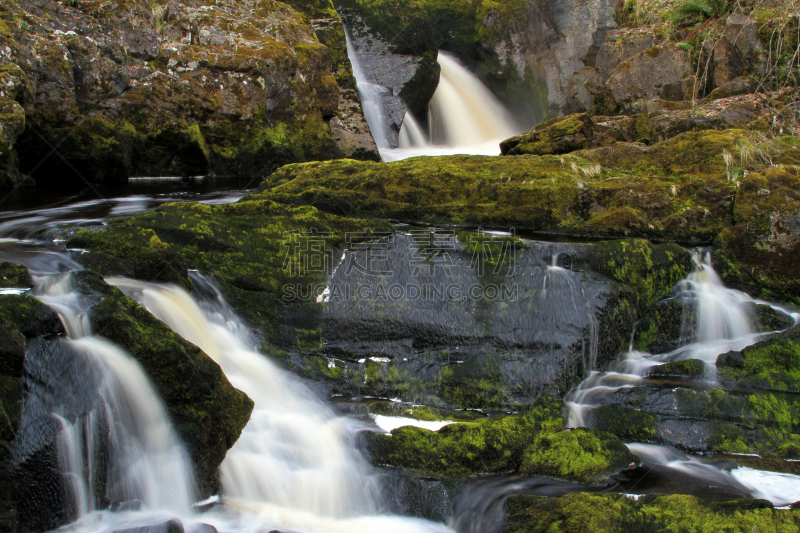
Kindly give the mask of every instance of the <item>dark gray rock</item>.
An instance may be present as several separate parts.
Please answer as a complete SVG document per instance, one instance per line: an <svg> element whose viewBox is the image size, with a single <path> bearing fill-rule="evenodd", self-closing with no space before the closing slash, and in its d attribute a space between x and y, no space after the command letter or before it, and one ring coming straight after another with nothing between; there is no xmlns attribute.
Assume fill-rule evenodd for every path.
<svg viewBox="0 0 800 533"><path fill-rule="evenodd" d="M171 519L171 520L156 524L114 531L114 533L184 533L184 527L181 521L177 519Z"/></svg>

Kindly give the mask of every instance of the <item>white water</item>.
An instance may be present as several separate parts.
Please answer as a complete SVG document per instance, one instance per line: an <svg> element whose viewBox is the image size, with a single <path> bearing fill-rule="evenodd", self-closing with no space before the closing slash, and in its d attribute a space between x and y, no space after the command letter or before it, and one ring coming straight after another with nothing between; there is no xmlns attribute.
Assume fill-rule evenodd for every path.
<svg viewBox="0 0 800 533"><path fill-rule="evenodd" d="M364 115L383 160L394 161L421 155L431 156L461 154L484 155L500 155L499 143L519 133L512 117L499 101L480 80L450 54L440 51L438 56L441 72L439 84L430 103L428 120L431 128L430 140L411 112L406 113L399 135L399 147L393 149L387 138L383 98L391 89L370 82L364 72L348 32L345 32L348 54L356 81Z"/></svg>
<svg viewBox="0 0 800 533"><path fill-rule="evenodd" d="M690 476L716 487L738 487L755 498L770 500L775 506L784 506L800 500L800 477L793 475L759 470L743 467L727 470L716 465L707 463L669 447L649 444L629 443L627 445L631 452L640 457L645 465L660 465L676 472Z"/></svg>
<svg viewBox="0 0 800 533"><path fill-rule="evenodd" d="M400 132L399 145L397 149L381 151L384 161L394 161L421 155L431 156L460 154L481 155L500 155L499 143L520 133L508 111L480 80L453 56L439 50L438 61L442 69L439 84L430 103L428 118L431 134L428 140L417 120L407 112Z"/></svg>
<svg viewBox="0 0 800 533"><path fill-rule="evenodd" d="M646 376L652 367L683 359L699 359L706 363L706 379L713 381L716 375L716 360L720 354L733 350L741 350L757 342L762 335L752 331L744 305L755 301L743 292L726 288L718 275L714 270L708 252L695 256L695 269L676 287L685 307L693 311L694 323L689 325L689 333L681 341L682 346L666 354L653 355L631 349L606 372L595 372L571 392L566 402L569 411L568 427L577 427L585 425L585 418L588 412L600 403L603 397L620 389L634 387L640 384L642 378Z"/></svg>
<svg viewBox="0 0 800 533"><path fill-rule="evenodd" d="M380 516L381 497L379 484L370 467L351 445L348 438L357 430L352 420L338 416L295 377L280 369L253 348L246 331L219 297L212 308L204 309L186 292L174 286L155 285L123 278L107 280L132 296L177 333L198 346L219 364L233 385L248 394L255 403L253 413L239 440L229 451L221 467L225 512L203 516L203 520L222 529L264 530L289 528L293 531L434 532L450 531L446 526L408 518Z"/></svg>
<svg viewBox="0 0 800 533"><path fill-rule="evenodd" d="M433 431L437 431L443 427L457 422L453 421L426 421L403 417L393 417L381 415L371 415L377 426L384 430L387 434L395 429L406 426L413 426Z"/></svg>
<svg viewBox="0 0 800 533"><path fill-rule="evenodd" d="M191 510L196 490L189 458L170 421L162 402L139 363L128 353L104 339L93 336L85 310L86 302L82 302L79 294L71 290L71 274L36 278L38 297L58 313L70 338L64 342L67 348L81 354L92 373L98 376L101 406L72 422L56 410L53 414L61 426L58 442L59 461L66 476L80 518L95 509L94 481L95 475L95 456L102 442L108 442L108 471L106 493L113 502L138 502L144 510L186 514ZM102 431L97 421L100 416L107 422L106 432Z"/></svg>
<svg viewBox="0 0 800 533"><path fill-rule="evenodd" d="M381 154L390 148L386 133L386 127L384 115L383 95L390 92L389 88L371 83L366 77L356 52L348 31L345 29L346 44L348 55L356 82L363 113L373 138Z"/></svg>
<svg viewBox="0 0 800 533"><path fill-rule="evenodd" d="M107 492L113 500L123 502L141 501L146 510L166 510L183 515L191 510L196 491L189 459L158 396L137 361L124 351L108 342L96 337L88 337L68 342L86 355L103 374L102 396L104 400L106 415L109 421L111 449Z"/></svg>

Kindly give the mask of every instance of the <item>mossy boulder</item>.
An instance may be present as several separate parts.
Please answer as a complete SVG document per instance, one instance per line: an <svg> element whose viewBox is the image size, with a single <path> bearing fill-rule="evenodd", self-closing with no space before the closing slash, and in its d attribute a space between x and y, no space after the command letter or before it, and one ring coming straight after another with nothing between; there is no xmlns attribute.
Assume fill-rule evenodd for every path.
<svg viewBox="0 0 800 533"><path fill-rule="evenodd" d="M800 510L776 510L768 500L737 500L726 502L708 502L690 495L646 495L636 499L621 494L593 493L573 493L557 498L517 495L510 497L505 504L506 520L501 533L539 533L552 532L577 533L590 531L594 533L627 533L631 532L654 533L662 531L696 533L707 531L711 528L740 533L755 531L771 533L800 530Z"/></svg>
<svg viewBox="0 0 800 533"><path fill-rule="evenodd" d="M609 146L577 151L565 156L530 156L508 157L452 156L437 158L415 158L383 165L368 162L342 161L284 166L262 183L255 197L292 205L310 205L338 215L383 218L415 223L448 223L504 228L512 227L552 234L592 238L639 237L693 244L715 244L715 264L727 284L766 299L793 302L800 296L800 282L790 260L798 239L793 213L799 208L793 196L797 178L782 165L792 165L792 154L799 142L790 136L766 142L758 134L732 128L724 131L686 132L648 147L636 143L618 142ZM732 165L730 154L758 154L760 150L773 161L751 165L749 170Z"/></svg>
<svg viewBox="0 0 800 533"><path fill-rule="evenodd" d="M16 288L29 289L33 287L33 281L27 269L23 266L18 264L6 262L2 262L0 265L0 288Z"/></svg>
<svg viewBox="0 0 800 533"><path fill-rule="evenodd" d="M639 442L643 443L660 442L658 426L658 416L650 413L614 406L605 406L594 409L589 412L587 425L598 430L615 435L625 442Z"/></svg>
<svg viewBox="0 0 800 533"><path fill-rule="evenodd" d="M528 133L508 139L500 143L501 155L519 155L528 154L535 155L564 154L588 147L593 139L594 135L592 119L586 114L573 114L563 118L553 119L536 126Z"/></svg>
<svg viewBox="0 0 800 533"><path fill-rule="evenodd" d="M694 359L684 359L653 367L648 371L648 376L653 377L678 377L694 379L698 379L703 378L706 372L706 365L702 360Z"/></svg>
<svg viewBox="0 0 800 533"><path fill-rule="evenodd" d="M611 476L623 470L637 466L639 462L637 457L631 453L622 441L612 433L584 428L577 428L572 430L540 435L534 441L523 453L523 460L518 473L525 475L541 475L592 484L607 484Z"/></svg>
<svg viewBox="0 0 800 533"><path fill-rule="evenodd" d="M64 330L58 315L50 308L32 296L16 295L0 295L0 318L7 320L15 324L17 328L27 339L31 339L42 336L52 336L63 334Z"/></svg>
<svg viewBox="0 0 800 533"><path fill-rule="evenodd" d="M397 467L428 475L447 477L460 477L490 473L520 473L526 475L542 475L591 483L607 483L610 476L638 462L619 439L610 434L584 429L564 431L560 402L544 397L528 412L522 415L447 425L436 432L411 426L394 429L390 435L368 434L367 439L374 463L378 465Z"/></svg>
<svg viewBox="0 0 800 533"><path fill-rule="evenodd" d="M637 350L654 354L660 354L670 352L676 349L683 343L691 340L694 334L694 310L692 306L685 303L679 298L673 297L656 302L637 322L633 338L633 346Z"/></svg>
<svg viewBox="0 0 800 533"><path fill-rule="evenodd" d="M218 469L228 449L235 443L248 420L254 402L240 391L232 387L218 365L198 348L180 337L133 300L123 295L118 289L105 285L98 273L83 272L74 281L82 292L101 297L101 301L90 309L90 320L94 334L108 339L129 353L140 362L163 401L178 433L186 445L192 461L202 498L214 494L220 489Z"/></svg>
<svg viewBox="0 0 800 533"><path fill-rule="evenodd" d="M283 163L342 157L328 122L339 112L339 83L352 84L341 21L330 1L307 3L260 2L252 5L226 1L209 6L194 2L157 5L143 0L109 4L93 2L37 4L16 0L5 3L0 20L6 30L1 38L0 77L5 92L0 97L0 164L12 151L17 162L2 173L7 179L0 186L12 186L28 173L40 183L84 187L86 182L125 181L129 176L262 175ZM58 145L58 156L50 153Z"/></svg>
<svg viewBox="0 0 800 533"><path fill-rule="evenodd" d="M187 289L191 287L185 262L177 249L162 241L153 230L138 227L122 222L114 227L115 231L98 232L89 230L80 230L67 241L70 248L90 251L81 254L79 259L83 265L106 276L119 275L148 281L173 283Z"/></svg>
<svg viewBox="0 0 800 533"><path fill-rule="evenodd" d="M739 352L729 352L720 356L717 362L720 378L733 382L751 387L799 392L800 390L800 326L796 326L768 340L762 341Z"/></svg>
<svg viewBox="0 0 800 533"><path fill-rule="evenodd" d="M782 301L796 304L800 303L800 281L794 259L800 251L800 228L796 214L800 208L800 202L794 193L800 186L800 180L788 165L754 165L759 172L750 172L741 179L734 210L734 214L737 224L721 232L714 241L715 255L715 267L726 284L768 301ZM776 140L775 145L785 153L795 151L795 139L784 138Z"/></svg>
<svg viewBox="0 0 800 533"><path fill-rule="evenodd" d="M100 270L104 275L121 274L147 281L165 281L187 286L186 268L198 269L213 278L227 300L249 325L258 331L267 352L322 379L303 359L293 359L299 352L318 358L320 349L319 305L314 298L303 298L285 291L287 286L304 288L306 296L318 286L324 287L336 261L335 250L346 246L346 233L384 232L392 230L387 223L379 221L360 221L324 214L312 207L292 207L261 199L218 206L182 203L166 204L153 211L124 220L113 220L103 232L80 231L68 242L68 246L89 250L76 258L86 265ZM291 251L316 241L324 240L320 264L331 266L331 270L302 268L305 255Z"/></svg>
<svg viewBox="0 0 800 533"><path fill-rule="evenodd" d="M749 302L744 305L750 321L752 331L761 333L785 330L796 324L794 318L782 311L766 304L760 304L753 302Z"/></svg>

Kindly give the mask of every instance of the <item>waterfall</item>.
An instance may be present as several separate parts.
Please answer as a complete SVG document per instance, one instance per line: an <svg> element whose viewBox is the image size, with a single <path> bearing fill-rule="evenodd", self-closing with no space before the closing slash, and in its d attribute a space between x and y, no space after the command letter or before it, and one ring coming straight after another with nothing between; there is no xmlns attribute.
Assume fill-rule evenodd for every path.
<svg viewBox="0 0 800 533"><path fill-rule="evenodd" d="M409 112L405 113L399 135L399 146L395 148L389 141L387 130L390 126L385 99L393 96L391 89L371 82L365 72L348 31L345 30L346 44L365 118L381 155L383 161L394 161L420 155L450 155L455 154L500 155L499 142L520 133L511 115L485 85L453 56L443 51L438 52L438 62L441 68L440 81L429 106L430 139L425 133L418 120Z"/></svg>
<svg viewBox="0 0 800 533"><path fill-rule="evenodd" d="M397 160L419 155L447 155L454 154L499 155L499 143L519 133L512 117L500 102L477 77L448 53L439 51L438 61L441 67L440 81L429 106L430 139L426 137L417 120L407 111L400 133L399 148L383 154L385 160Z"/></svg>
<svg viewBox="0 0 800 533"><path fill-rule="evenodd" d="M94 489L97 456L106 456L101 448L107 446L107 463L106 495L113 501L138 505L150 511L159 510L184 515L191 510L196 491L190 461L158 395L141 366L130 354L100 337L93 336L86 313L89 303L83 296L72 290L71 275L45 276L36 278L38 298L58 312L70 339L61 342L64 350L79 357L97 384L100 405L71 422L61 411L61 406L53 405L53 415L61 427L58 442L59 461L67 479L67 485L80 517L96 509ZM71 394L70 389L83 385L66 381L51 384L64 389L63 394ZM104 420L107 424L99 424L97 420Z"/></svg>
<svg viewBox="0 0 800 533"><path fill-rule="evenodd" d="M345 28L346 46L353 73L357 83L357 89L361 103L363 113L377 147L381 153L390 148L386 133L386 129L383 96L392 92L386 87L372 83L366 77L348 31Z"/></svg>
<svg viewBox="0 0 800 533"><path fill-rule="evenodd" d="M706 363L706 379L713 381L716 376L716 361L719 355L731 351L739 351L757 342L763 336L752 331L744 304L757 303L745 293L725 287L721 279L712 266L710 253L704 251L694 255L694 267L691 273L676 286L677 296L694 319L690 326L688 335L681 339L681 346L669 353L654 355L634 350L632 346L627 353L606 372L594 372L569 394L565 403L569 410L568 427L577 427L585 425L585 416L594 407L602 404L602 398L623 388L637 387L652 367L683 359L699 359Z"/></svg>
<svg viewBox="0 0 800 533"><path fill-rule="evenodd" d="M182 337L198 346L218 363L233 385L248 394L255 402L254 410L238 441L229 451L221 467L221 476L226 504L250 517L242 521L253 520L253 515L269 528L292 527L305 530L382 532L450 532L446 526L408 518L380 516L381 491L377 478L366 461L354 448L347 438L360 428L352 419L338 416L305 385L257 352L247 330L230 309L213 286L198 274L193 273L193 282L211 296L201 304L177 286L152 284L124 278L111 278L107 280L135 299ZM212 524L231 528L230 516L204 517Z"/></svg>
<svg viewBox="0 0 800 533"><path fill-rule="evenodd" d="M516 133L513 120L510 115L499 101L477 77L457 61L454 56L440 51L438 61L441 67L441 75L439 85L430 103L429 116L432 144L453 147L467 147L498 143ZM496 155L500 148L495 145L491 155Z"/></svg>

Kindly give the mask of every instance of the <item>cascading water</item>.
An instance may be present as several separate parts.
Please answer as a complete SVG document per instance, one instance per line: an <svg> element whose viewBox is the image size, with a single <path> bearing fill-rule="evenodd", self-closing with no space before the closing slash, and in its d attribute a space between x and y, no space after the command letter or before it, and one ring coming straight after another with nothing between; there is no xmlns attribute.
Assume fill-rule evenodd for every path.
<svg viewBox="0 0 800 533"><path fill-rule="evenodd" d="M757 342L765 334L753 333L744 305L758 303L742 292L726 288L712 266L710 253L695 254L695 267L686 279L677 285L675 298L680 298L684 306L684 316L688 315L694 318L678 348L665 354L653 355L631 349L606 372L595 372L571 392L565 403L569 410L568 427L587 426L587 414L598 406L605 405L604 399L622 390L642 386L643 380L653 367L684 359L700 359L706 364L705 379L713 384L716 377L716 360L720 354L733 350L741 350ZM667 446L631 443L627 446L641 458L645 467L667 469L674 476L679 474L688 478L699 487L724 487L729 493L767 499L778 505L790 504L800 498L800 477L744 468L730 470L685 454Z"/></svg>
<svg viewBox="0 0 800 533"><path fill-rule="evenodd" d="M37 277L37 297L57 312L70 338L62 342L63 354L80 358L101 400L95 408L71 421L60 412L61 406L53 405L53 415L61 427L58 443L60 462L79 517L85 517L96 508L97 495L93 493L97 472L96 465L103 457L106 469L104 498L138 507L149 512L157 511L186 516L191 509L196 491L189 458L171 423L164 407L139 363L128 353L107 341L93 335L85 312L89 304L71 288L71 274ZM68 382L55 382L50 386L64 388L64 394L70 394L69 388L80 386Z"/></svg>
<svg viewBox="0 0 800 533"><path fill-rule="evenodd" d="M391 91L386 87L372 83L367 79L360 62L348 31L345 32L347 50L356 82L363 113L376 145L381 153L391 148L387 139L385 118L383 96Z"/></svg>
<svg viewBox="0 0 800 533"><path fill-rule="evenodd" d="M406 114L400 133L399 149L382 152L383 160L397 160L419 155L449 155L454 154L499 155L499 142L520 133L508 111L480 80L453 56L440 50L438 60L441 67L440 81L429 106L430 138L426 137L418 122L410 113Z"/></svg>
<svg viewBox="0 0 800 533"><path fill-rule="evenodd" d="M695 267L688 277L678 284L676 297L682 300L685 309L691 309L694 320L689 326L689 334L682 339L680 348L664 354L652 355L631 349L606 372L594 372L570 394L566 403L569 409L568 426L573 427L585 426L585 414L598 404L601 398L622 388L631 388L637 386L652 367L683 359L698 359L705 362L707 368L706 377L713 380L716 367L714 363L720 354L733 350L740 350L757 342L761 334L753 333L744 305L755 301L742 292L726 288L712 266L709 253L695 254Z"/></svg>
<svg viewBox="0 0 800 533"><path fill-rule="evenodd" d="M108 281L136 299L154 315L169 325L174 331L202 349L219 364L233 385L248 394L256 403L250 420L236 444L230 449L221 467L225 503L248 517L238 519L244 522L256 520L268 527L292 527L301 530L407 532L412 531L441 532L450 531L445 526L408 518L378 516L382 496L378 480L365 460L357 453L348 439L358 428L353 420L337 416L304 385L256 352L246 330L212 286L198 274L193 274L193 281L214 297L203 307L179 287L150 284L123 278L112 278ZM220 527L236 527L227 515L204 516L204 520Z"/></svg>
<svg viewBox="0 0 800 533"><path fill-rule="evenodd" d="M512 117L499 101L478 78L448 53L439 50L438 61L441 68L440 81L429 106L430 139L410 112L405 113L399 135L399 146L394 148L389 141L387 134L388 123L384 100L392 91L388 88L371 82L365 73L349 34L346 30L346 44L365 118L378 148L384 161L394 161L418 155L449 155L456 154L499 155L499 142L519 133Z"/></svg>

